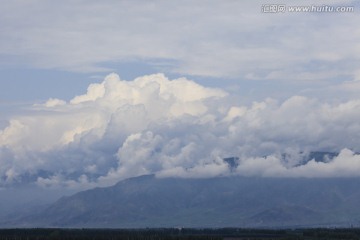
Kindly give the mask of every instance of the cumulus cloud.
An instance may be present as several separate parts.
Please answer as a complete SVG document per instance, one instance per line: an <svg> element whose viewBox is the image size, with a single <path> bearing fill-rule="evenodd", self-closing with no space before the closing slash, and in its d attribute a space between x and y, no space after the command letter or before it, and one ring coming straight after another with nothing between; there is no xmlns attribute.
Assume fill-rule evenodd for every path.
<svg viewBox="0 0 360 240"><path fill-rule="evenodd" d="M90 85L85 94L76 96L68 102L58 99L50 99L43 104L35 104L28 112L9 118L7 126L0 130L0 180L2 185L26 182L32 182L44 186L58 185L72 187L84 187L111 184L121 179L144 174L155 173L159 177L208 177L230 175L277 177L352 177L360 175L360 160L358 139L360 139L360 100L353 100L336 104L332 104L301 96L294 96L283 101L268 99L247 105L233 101L231 96L223 90L205 87L185 78L171 80L162 74L147 75L128 81L121 80L117 74L110 74L100 83ZM312 160L303 162L307 155L316 151L326 151L340 153L336 157L323 161ZM232 168L223 159L229 157L237 157L236 166Z"/></svg>

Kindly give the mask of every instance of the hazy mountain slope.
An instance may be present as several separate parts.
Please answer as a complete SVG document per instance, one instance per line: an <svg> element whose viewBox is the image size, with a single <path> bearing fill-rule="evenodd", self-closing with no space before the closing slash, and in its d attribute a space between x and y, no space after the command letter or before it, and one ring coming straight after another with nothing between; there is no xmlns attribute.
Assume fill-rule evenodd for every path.
<svg viewBox="0 0 360 240"><path fill-rule="evenodd" d="M111 187L105 188L98 188L78 193L69 197L62 198L44 210L8 224L15 226L47 226L70 227L174 227L178 226L193 227L222 227L226 226L255 227L271 226L276 227L323 224L348 224L352 222L357 222L360 218L360 211L358 207L360 200L360 179L355 178L343 179L302 179L229 177L206 179L155 178L151 175L124 180Z"/></svg>

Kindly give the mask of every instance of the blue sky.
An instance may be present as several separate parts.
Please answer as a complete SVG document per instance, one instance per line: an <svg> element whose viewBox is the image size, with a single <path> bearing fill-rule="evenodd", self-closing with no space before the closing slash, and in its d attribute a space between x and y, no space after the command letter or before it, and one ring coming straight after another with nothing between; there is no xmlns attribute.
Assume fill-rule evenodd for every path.
<svg viewBox="0 0 360 240"><path fill-rule="evenodd" d="M360 79L360 55L359 4L354 1L287 1L284 13L263 13L263 6L282 3L271 1L218 1L214 0L198 1L51 1L29 0L3 2L0 9L0 176L5 185L23 181L25 175L40 185L62 184L71 186L104 184L139 174L158 173L163 176L213 176L228 173L220 159L230 156L243 156L244 162L237 171L241 175L284 176L335 176L339 168L344 169L343 175L357 175L352 171L358 168L360 127L358 123ZM298 153L319 150L343 152L331 165L310 165L300 169L286 170L296 165L302 158ZM287 6L322 6L354 6L353 12L288 12ZM293 156L291 163L283 163L279 157L285 152ZM267 161L263 156L271 156Z"/></svg>

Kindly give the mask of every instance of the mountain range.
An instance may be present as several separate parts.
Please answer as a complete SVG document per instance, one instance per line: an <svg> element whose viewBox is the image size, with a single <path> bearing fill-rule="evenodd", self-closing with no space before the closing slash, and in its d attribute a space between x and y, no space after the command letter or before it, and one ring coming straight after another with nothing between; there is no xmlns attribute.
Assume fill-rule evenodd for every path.
<svg viewBox="0 0 360 240"><path fill-rule="evenodd" d="M336 226L347 226L360 224L360 178L287 178L223 177L204 179L158 178L154 175L146 175L120 181L114 186L83 191L67 197L63 197L51 205L30 214L1 222L0 227L81 227L114 228L176 227L269 227L274 228L297 227Z"/></svg>

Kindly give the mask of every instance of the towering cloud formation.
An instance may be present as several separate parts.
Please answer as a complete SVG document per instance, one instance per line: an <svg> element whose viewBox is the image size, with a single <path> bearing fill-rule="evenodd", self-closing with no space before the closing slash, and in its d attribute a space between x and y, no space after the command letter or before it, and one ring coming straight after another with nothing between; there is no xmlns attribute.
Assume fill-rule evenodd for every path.
<svg viewBox="0 0 360 240"><path fill-rule="evenodd" d="M13 116L6 127L0 131L0 173L2 185L30 181L45 186L54 185L81 186L110 184L121 179L142 174L155 173L160 177L174 176L187 177L208 177L231 174L273 177L285 176L306 177L360 176L360 156L355 153L359 151L358 139L360 139L360 99L334 105L299 96L292 97L283 102L270 99L247 106L232 101L230 96L223 90L204 87L184 78L170 80L161 74L140 77L132 81L122 81L117 74L109 74L102 83L90 85L86 94L74 97L69 103L58 99L50 99L42 105L34 105L31 111L18 116ZM304 155L311 151L324 151L341 152L338 156L325 162L311 161L303 164ZM234 156L239 158L236 168L230 170L223 158Z"/></svg>

